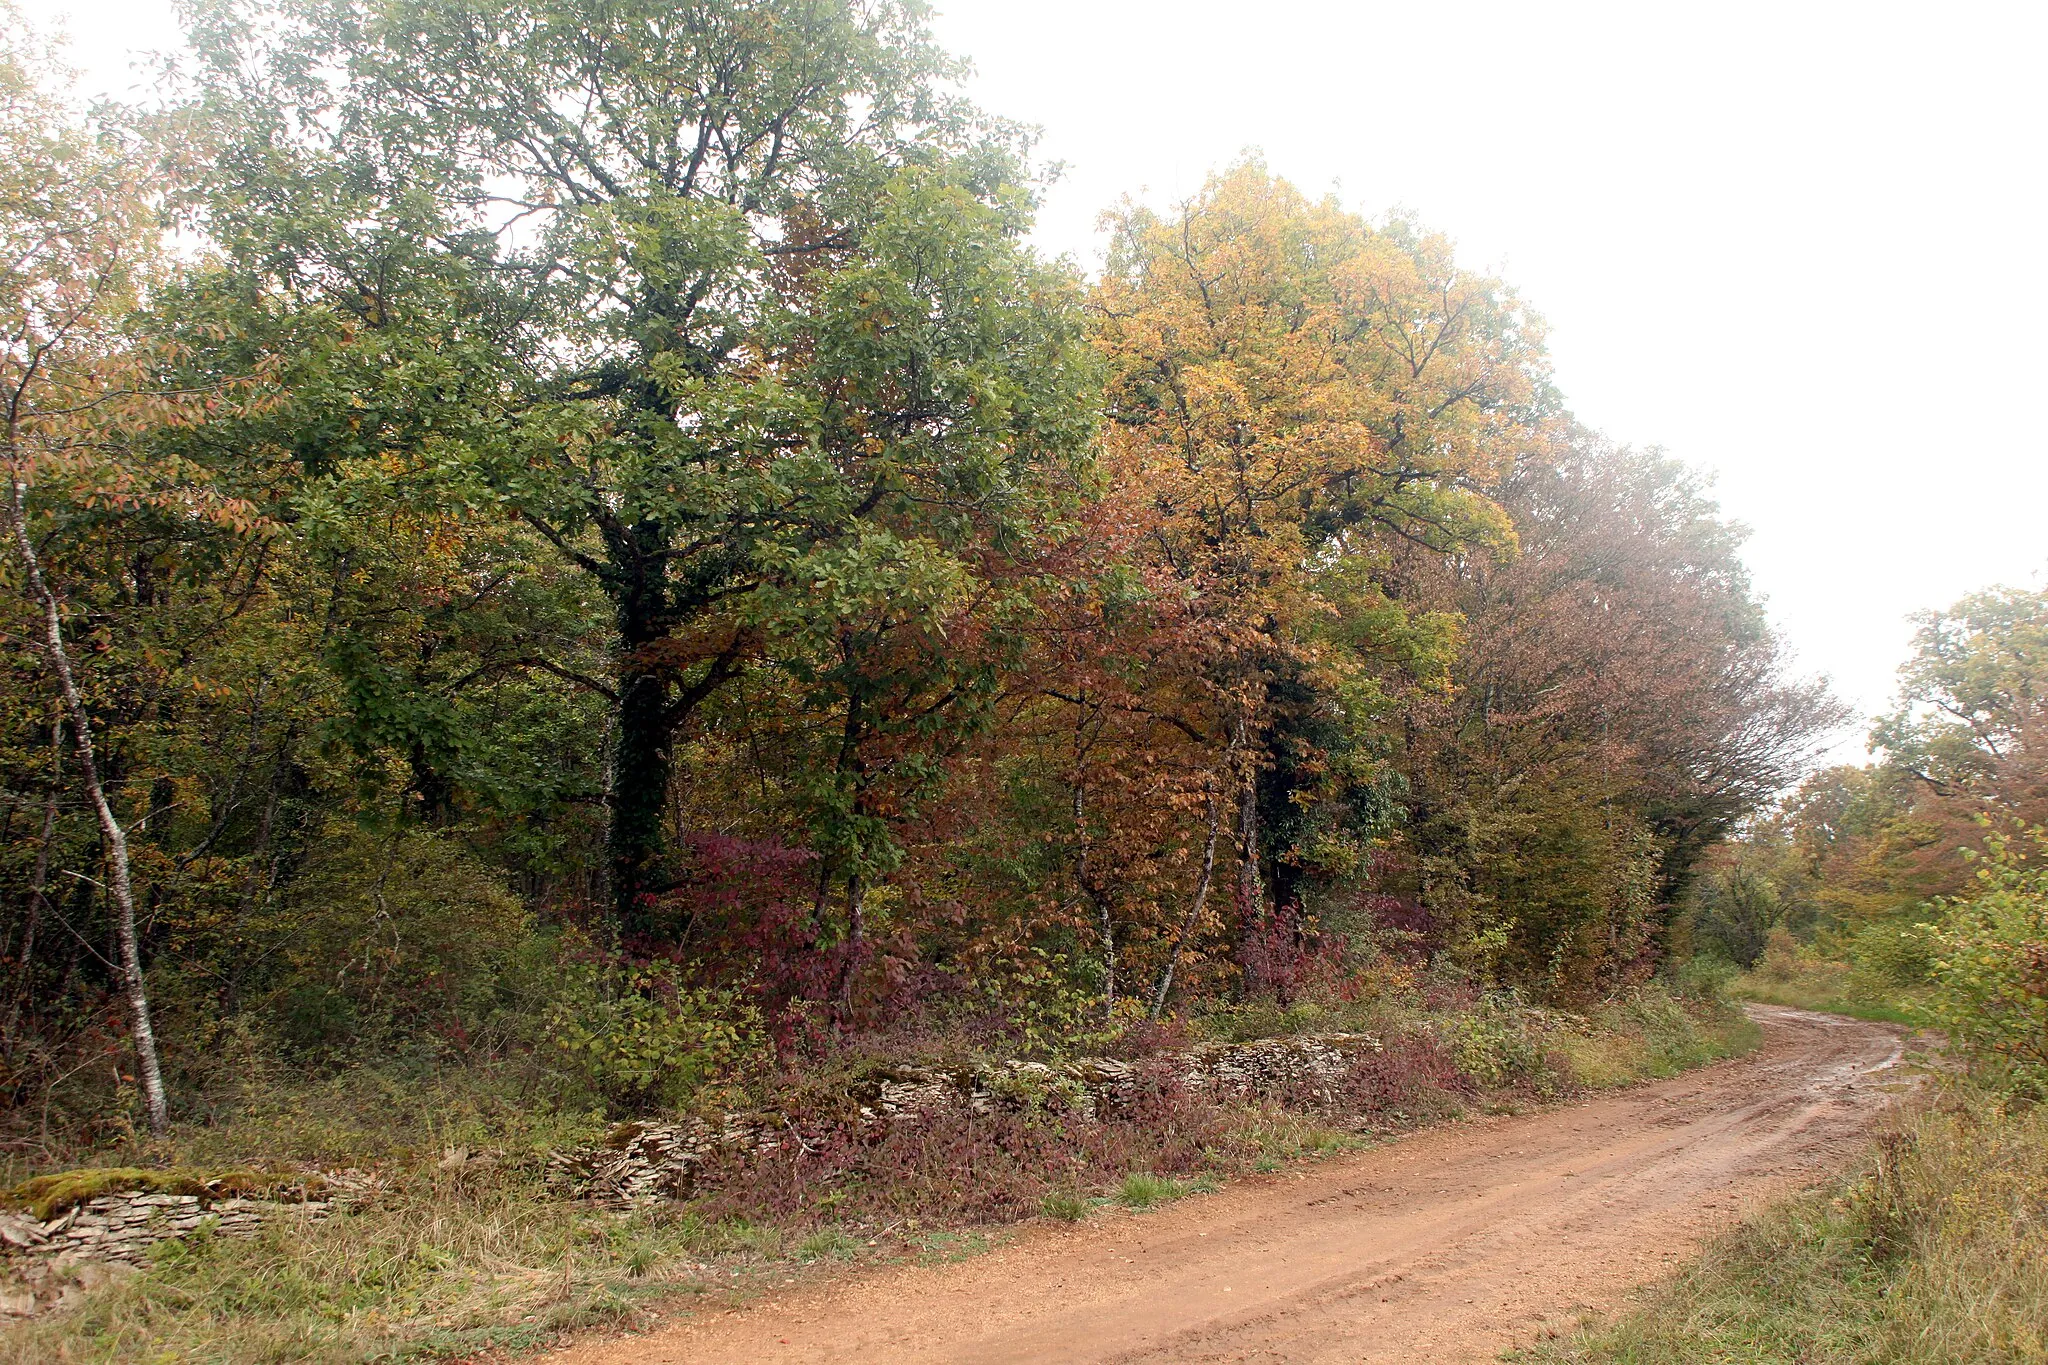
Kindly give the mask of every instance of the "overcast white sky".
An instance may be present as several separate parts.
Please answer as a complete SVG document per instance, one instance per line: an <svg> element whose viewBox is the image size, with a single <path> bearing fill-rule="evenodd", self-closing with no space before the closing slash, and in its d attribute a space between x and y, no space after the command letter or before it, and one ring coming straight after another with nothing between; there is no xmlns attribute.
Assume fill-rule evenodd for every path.
<svg viewBox="0 0 2048 1365"><path fill-rule="evenodd" d="M1248 146L1310 192L1332 188L1369 215L1402 205L1458 240L1465 261L1503 273L1548 320L1559 381L1579 417L1623 440L1658 445L1717 475L1724 508L1754 529L1747 560L1803 667L1825 674L1866 715L1884 706L1911 630L1904 616L1996 582L2040 587L2048 556L2048 435L2040 413L2048 354L2048 278L2042 216L2048 204L2048 4L1579 1L1484 3L1161 0L949 0L938 23L943 40L978 64L973 93L987 108L1043 126L1045 155L1068 163L1037 233L1045 249L1096 261L1095 216L1125 192L1168 204ZM44 0L66 23L92 88L120 91L130 51L176 44L169 4L137 0ZM1846 735L1838 756L1860 758L1860 738Z"/></svg>

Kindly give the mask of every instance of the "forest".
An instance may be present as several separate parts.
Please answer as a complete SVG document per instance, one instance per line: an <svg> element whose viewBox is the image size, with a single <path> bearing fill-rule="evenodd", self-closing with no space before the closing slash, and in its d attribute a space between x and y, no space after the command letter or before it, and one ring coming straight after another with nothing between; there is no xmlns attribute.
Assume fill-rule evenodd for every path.
<svg viewBox="0 0 2048 1365"><path fill-rule="evenodd" d="M426 6L207 9L185 98L161 115L83 114L38 87L33 50L10 52L8 449L14 537L6 625L6 1082L18 1109L96 1116L130 1102L157 1125L229 1033L315 1066L369 1054L468 1056L536 1046L535 1014L585 1021L584 1083L627 1106L643 1073L685 1074L752 1047L796 1053L918 1014L1043 1038L1158 1017L1193 1000L1279 995L1378 934L1545 1001L1585 1004L1654 969L1673 905L1711 847L1779 787L1838 710L1787 671L1738 558L1741 539L1691 472L1578 428L1549 379L1538 316L1417 222L1362 220L1244 160L1172 211L1118 210L1100 279L1030 253L1030 136L959 101L914 6L536 6Z"/></svg>
<svg viewBox="0 0 2048 1365"><path fill-rule="evenodd" d="M1705 478L1657 450L1622 447L1578 422L1552 379L1541 316L1411 215L1363 216L1241 155L1180 204L1112 206L1099 270L1034 250L1034 130L969 104L918 0L200 0L189 8L190 55L148 107L80 103L61 82L62 56L14 10L0 11L0 375L7 482L0 588L0 1136L19 1175L69 1162L157 1165L280 1094L375 1083L365 1109L462 1104L586 1125L712 1105L847 1058L946 1052L1055 1058L1343 1007L1378 992L1583 1019L1706 963L1925 983L1944 950L1924 907L1976 885L1958 848L2023 849L1984 821L2043 819L2039 595L1987 593L1927 622L1875 766L1807 772L1847 710L1789 662ZM293 1158L336 1159L308 1127Z"/></svg>
<svg viewBox="0 0 2048 1365"><path fill-rule="evenodd" d="M215 8L199 13L184 97L163 114L73 110L39 85L33 50L10 53L8 451L12 488L5 766L6 1084L19 1109L164 1121L229 1033L313 1066L369 1055L460 1057L537 1046L536 1015L591 1034L580 1078L617 1106L763 1046L789 1055L916 1017L1043 1040L1158 1017L1198 1000L1287 995L1376 937L1542 1000L1586 1004L1653 970L1677 899L1710 849L1780 786L1837 712L1817 685L1789 677L1737 556L1741 537L1685 468L1578 427L1549 379L1540 318L1412 220L1367 221L1241 160L1173 210L1118 209L1100 279L1032 254L1030 134L959 102L914 6L799 5Z"/></svg>

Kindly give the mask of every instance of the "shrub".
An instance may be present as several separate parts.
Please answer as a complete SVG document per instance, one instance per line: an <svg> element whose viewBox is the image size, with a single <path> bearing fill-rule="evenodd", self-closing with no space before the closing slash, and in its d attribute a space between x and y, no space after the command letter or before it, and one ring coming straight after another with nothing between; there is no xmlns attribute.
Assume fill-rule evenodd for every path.
<svg viewBox="0 0 2048 1365"><path fill-rule="evenodd" d="M463 1051L506 1005L507 968L534 933L527 910L483 864L434 833L416 830L382 834L346 827L323 839L289 890L284 914L291 924L286 947L258 1005L281 1042L299 1054L328 1054L351 1045L379 1053L410 1039Z"/></svg>
<svg viewBox="0 0 2048 1365"><path fill-rule="evenodd" d="M1479 1084L1489 1088L1525 1084L1547 1091L1554 1086L1557 1069L1551 1063L1551 1048L1543 1028L1542 1016L1511 992L1492 992L1481 997L1472 1008L1454 1017L1449 1025L1453 1055L1459 1069Z"/></svg>
<svg viewBox="0 0 2048 1365"><path fill-rule="evenodd" d="M1430 1033L1405 1032L1387 1040L1382 1050L1362 1055L1347 1072L1341 1097L1344 1108L1368 1119L1386 1117L1422 1119L1454 1110L1473 1087L1471 1079L1461 1070L1450 1047Z"/></svg>
<svg viewBox="0 0 2048 1365"><path fill-rule="evenodd" d="M857 1217L1003 1223L1040 1213L1060 1217L1048 1203L1049 1192L1073 1192L1120 1181L1133 1169L1184 1178L1212 1168L1243 1146L1242 1115L1186 1093L1161 1074L1147 1075L1112 1123L1071 1123L1059 1114L1027 1109L980 1115L962 1110L927 1114L919 1122L867 1127L842 1108L781 1103L799 1139L771 1151L721 1156L703 1207L712 1219L841 1220Z"/></svg>
<svg viewBox="0 0 2048 1365"><path fill-rule="evenodd" d="M1783 983L1791 981L1800 976L1804 963L1799 943L1790 931L1781 926L1770 930L1754 969L1757 975L1769 980Z"/></svg>
<svg viewBox="0 0 2048 1365"><path fill-rule="evenodd" d="M1741 968L1753 967L1765 951L1771 931L1779 926L1782 910L1777 890L1769 880L1742 867L1711 873L1702 878L1694 893L1694 937L1702 944L1719 951Z"/></svg>
<svg viewBox="0 0 2048 1365"><path fill-rule="evenodd" d="M1668 973L1671 989L1684 998L1707 1001L1724 1000L1728 989L1737 974L1737 964L1715 953L1696 953L1669 966Z"/></svg>
<svg viewBox="0 0 2048 1365"><path fill-rule="evenodd" d="M765 1064L770 1049L757 1009L731 991L688 985L673 964L593 958L566 963L545 1020L545 1032L574 1081L619 1112L685 1104L703 1085Z"/></svg>
<svg viewBox="0 0 2048 1365"><path fill-rule="evenodd" d="M1245 1001L1211 1008L1200 1015L1196 1023L1203 1034L1218 1041L1235 1042L1338 1030L1347 1022L1333 1017L1333 1011L1317 1000L1295 1001L1284 1005L1272 997L1258 997Z"/></svg>
<svg viewBox="0 0 2048 1365"><path fill-rule="evenodd" d="M1926 924L1892 924L1872 924L1857 932L1845 945L1846 955L1860 976L1874 986L1907 989L1926 985L1932 976L1939 951L1934 926Z"/></svg>
<svg viewBox="0 0 2048 1365"><path fill-rule="evenodd" d="M1933 965L1935 1016L1978 1061L1990 1063L2015 1089L2048 1092L2048 869L2029 865L2007 840L1993 837L1989 865L1978 873L1983 890L1975 899L1952 906L1946 924L1933 937L1939 956ZM2037 831L2033 842L2048 847L2048 841Z"/></svg>

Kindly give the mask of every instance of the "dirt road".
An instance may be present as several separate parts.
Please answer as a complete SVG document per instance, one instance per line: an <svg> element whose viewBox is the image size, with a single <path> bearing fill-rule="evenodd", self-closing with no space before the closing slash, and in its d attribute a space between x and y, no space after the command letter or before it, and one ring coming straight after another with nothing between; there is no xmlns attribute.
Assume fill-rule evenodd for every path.
<svg viewBox="0 0 2048 1365"><path fill-rule="evenodd" d="M737 1312L694 1320L642 1337L584 1344L548 1358L550 1365L681 1365L685 1362L961 1362L1481 1362L1658 1277L1701 1238L1732 1223L1747 1205L1823 1176L1853 1154L1872 1120L1900 1089L1900 1038L1887 1027L1757 1005L1766 1041L1758 1053L1655 1084L1534 1115L1453 1124L1291 1174L1246 1180L1154 1213L1075 1227L1033 1227L991 1254L941 1267L895 1266L854 1274Z"/></svg>

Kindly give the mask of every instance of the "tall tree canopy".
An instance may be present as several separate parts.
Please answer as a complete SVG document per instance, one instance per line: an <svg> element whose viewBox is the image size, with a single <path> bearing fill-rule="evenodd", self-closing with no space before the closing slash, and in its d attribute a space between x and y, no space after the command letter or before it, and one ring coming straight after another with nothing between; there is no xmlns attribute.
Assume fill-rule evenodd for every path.
<svg viewBox="0 0 2048 1365"><path fill-rule="evenodd" d="M822 590L839 613L942 615L970 593L977 556L1019 553L1078 486L1092 415L1074 282L1033 260L1017 240L1028 220L1023 138L938 92L953 65L931 45L919 5L773 0L740 4L360 4L212 10L204 23L201 106L221 141L220 177L201 197L201 223L229 249L221 284L259 313L320 314L345 348L371 348L358 389L324 382L322 400L351 410L333 448L300 452L314 470L363 454L420 465L423 494L502 506L585 575L612 615L602 680L550 649L524 661L602 694L608 703L608 879L619 922L630 931L672 879L663 830L675 739L706 699L768 653L766 634L798 629ZM873 841L856 826L834 835L854 879ZM414 372L393 375L392 348L420 355ZM831 649L856 650L855 635L826 624Z"/></svg>
<svg viewBox="0 0 2048 1365"><path fill-rule="evenodd" d="M660 1076L705 1076L766 1039L785 1053L933 1018L1050 1049L1135 1020L1357 980L1405 953L1490 985L1583 1001L1644 971L1701 854L1789 779L1831 705L1788 673L1738 559L1740 536L1683 469L1577 429L1551 379L1540 318L1409 217L1366 220L1243 159L1182 204L1115 210L1099 279L1033 252L1031 138L968 105L912 0L201 0L179 100L162 112L53 113L20 59L0 66L8 347L14 539L0 602L0 876L1 1086L44 1098L144 1034L149 992L164 1005L169 1105L231 1038L303 1065L374 1056L574 1055L573 1081L618 1110L661 1102ZM1990 599L1933 625L1913 702L1894 724L1901 784L1982 795L1987 773L2038 747L2018 599Z"/></svg>

